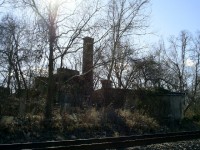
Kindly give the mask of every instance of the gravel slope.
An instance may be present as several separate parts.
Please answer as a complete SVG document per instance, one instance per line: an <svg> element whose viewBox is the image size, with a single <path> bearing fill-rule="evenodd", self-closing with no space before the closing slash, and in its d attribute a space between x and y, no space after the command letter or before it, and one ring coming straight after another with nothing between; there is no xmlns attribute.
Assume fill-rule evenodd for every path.
<svg viewBox="0 0 200 150"><path fill-rule="evenodd" d="M200 150L200 139L196 140L189 141L173 142L169 143L157 144L145 146L141 146L130 148L125 149L128 150Z"/></svg>

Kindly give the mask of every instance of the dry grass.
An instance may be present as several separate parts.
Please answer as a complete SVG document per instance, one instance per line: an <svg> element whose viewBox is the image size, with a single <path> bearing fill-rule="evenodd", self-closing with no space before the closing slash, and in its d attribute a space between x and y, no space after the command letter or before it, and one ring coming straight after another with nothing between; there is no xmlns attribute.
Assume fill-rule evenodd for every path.
<svg viewBox="0 0 200 150"><path fill-rule="evenodd" d="M97 108L91 108L87 110L85 110L87 111L79 116L81 118L79 118L81 121L81 123L86 124L86 125L91 127L92 126L98 126L100 124L101 118L101 114L100 112L95 109Z"/></svg>
<svg viewBox="0 0 200 150"><path fill-rule="evenodd" d="M74 112L70 111L61 115L59 110L53 112L53 118L52 131L61 134L65 133L66 134L71 134L81 138L103 137L104 136L115 136L127 135L137 133L145 133L154 131L158 130L159 126L155 120L147 116L143 115L137 112L132 112L128 110L104 108L99 110L95 108L91 108L84 110L77 109ZM4 124L0 124L0 132L4 132L4 134L21 134L26 138L27 134L30 135L29 137L36 135L41 135L43 131L44 127L42 123L44 118L42 115L33 115L29 113L22 118L14 118L10 123Z"/></svg>
<svg viewBox="0 0 200 150"><path fill-rule="evenodd" d="M142 115L138 112L132 112L129 110L125 110L119 109L121 110L118 110L119 115L123 118L126 124L130 130L135 130L141 132L149 132L159 129L159 124L152 118L146 115Z"/></svg>

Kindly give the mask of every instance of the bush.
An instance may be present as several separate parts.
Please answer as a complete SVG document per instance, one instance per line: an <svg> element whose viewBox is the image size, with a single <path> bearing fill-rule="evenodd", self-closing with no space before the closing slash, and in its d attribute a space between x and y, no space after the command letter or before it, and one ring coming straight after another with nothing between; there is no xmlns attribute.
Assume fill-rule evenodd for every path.
<svg viewBox="0 0 200 150"><path fill-rule="evenodd" d="M136 133L142 133L151 132L156 130L160 127L155 120L145 115L142 115L138 112L132 112L128 110L117 109L109 108L103 108L98 110L95 108L90 108L86 110L75 109L76 111L69 113L65 113L61 115L59 110L54 110L53 114L52 129L51 131L44 131L43 121L44 119L43 115L39 114L37 115L27 114L23 117L9 117L9 118L6 124L0 124L0 130L1 134L0 139L12 135L17 135L15 139L22 139L26 140L33 139L42 140L38 138L42 138L44 140L49 140L53 139L59 135L65 135L69 138L73 136L80 138L86 138L112 136L117 136L128 135Z"/></svg>
<svg viewBox="0 0 200 150"><path fill-rule="evenodd" d="M150 132L158 130L160 128L158 123L154 119L149 117L150 116L144 115L142 115L138 112L132 112L129 110L120 110L122 109L118 110L119 115L123 118L126 124L131 131L133 130L137 132Z"/></svg>

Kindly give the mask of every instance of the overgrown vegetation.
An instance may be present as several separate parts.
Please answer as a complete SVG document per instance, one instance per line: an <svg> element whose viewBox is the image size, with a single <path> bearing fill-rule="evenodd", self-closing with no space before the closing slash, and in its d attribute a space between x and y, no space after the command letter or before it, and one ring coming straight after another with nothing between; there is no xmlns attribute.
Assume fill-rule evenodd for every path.
<svg viewBox="0 0 200 150"><path fill-rule="evenodd" d="M200 107L199 103L196 103L192 105L191 106L186 113L184 118L181 122L183 126L182 128L184 128L188 130L193 130L197 129L195 130L199 129L200 125L200 114L199 105Z"/></svg>
<svg viewBox="0 0 200 150"><path fill-rule="evenodd" d="M98 110L95 108L91 108L83 110L79 108L72 108L69 111L61 115L58 110L54 110L53 115L53 123L51 131L46 131L43 125L43 114L37 114L35 115L31 114L27 114L23 117L19 117L5 116L1 118L0 129L0 143L19 142L30 141L53 140L69 139L78 138L95 138L109 136L115 136L146 133L151 133L159 130L160 128L159 124L152 118L146 115L142 115L138 112L131 112L130 110L126 110L109 108L103 108Z"/></svg>
<svg viewBox="0 0 200 150"><path fill-rule="evenodd" d="M200 33L193 35L189 31L183 30L180 34L170 38L169 42L162 41L152 47L145 47L149 44L141 44L143 35L147 34L151 9L149 9L150 4L150 0L107 0L103 1L95 0L82 0L74 2L74 9L67 0L48 1L42 0L18 0L12 1L8 0L4 1L0 5L5 8L1 10L0 25L0 137L0 143L52 140L113 136L147 133L158 131L162 129L156 120L150 117L164 116L169 120L172 111L166 108L172 104L167 96L166 104L154 95L167 94L170 91L182 93L186 93L188 99L184 106L186 115L184 119L181 121L183 129L190 128L194 129L200 125L199 97L200 51ZM116 103L122 109L114 109L115 105L114 101L111 106L98 108L98 109L86 104L87 110L80 107L71 107L66 111L60 110L60 108L54 108L55 101L62 104L62 108L71 103L66 101L73 99L74 106L78 106L78 102L84 103L91 100L92 94L85 91L80 86L88 82L84 76L93 70L91 78L92 82L91 89L100 89L99 81L105 79L111 83L111 81L116 89L133 91L138 90L135 97L131 95L130 102L126 104L137 109L124 109L123 102L118 92L115 92L119 99ZM83 70L83 54L81 50L84 46L81 40L86 36L91 36L92 42L92 65L79 76L79 71ZM54 74L56 69L66 70L75 69L75 74L66 76L62 75L56 79ZM114 100L109 91L107 96L113 101ZM102 101L107 102L108 98L103 97ZM182 104L175 105L182 109ZM134 100L138 101L135 108ZM4 12L4 10L11 10L11 12ZM127 101L127 97L121 96ZM73 79L75 83L70 83ZM57 88L57 94L54 93ZM158 111L158 109L165 111Z"/></svg>

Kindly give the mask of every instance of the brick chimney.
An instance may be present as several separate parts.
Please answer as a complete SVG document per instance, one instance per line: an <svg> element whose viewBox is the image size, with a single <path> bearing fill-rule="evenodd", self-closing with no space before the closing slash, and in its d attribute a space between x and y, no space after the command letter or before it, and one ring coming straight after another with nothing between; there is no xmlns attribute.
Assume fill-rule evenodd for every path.
<svg viewBox="0 0 200 150"><path fill-rule="evenodd" d="M91 96L91 95L93 91L93 47L94 39L89 37L85 37L83 40L84 44L83 42L83 59L82 74L84 75L85 83L84 88L85 86L85 94L89 96Z"/></svg>

